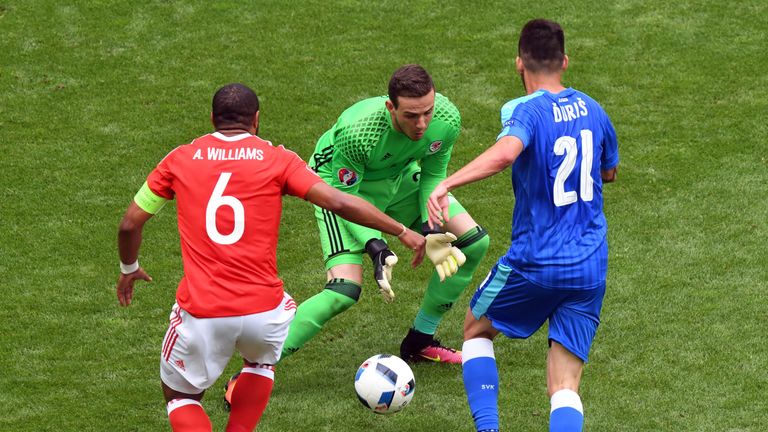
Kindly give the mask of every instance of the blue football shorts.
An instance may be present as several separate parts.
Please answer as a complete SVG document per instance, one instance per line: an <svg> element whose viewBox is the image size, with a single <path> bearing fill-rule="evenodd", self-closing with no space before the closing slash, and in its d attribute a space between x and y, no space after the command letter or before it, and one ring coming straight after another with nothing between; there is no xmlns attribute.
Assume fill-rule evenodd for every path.
<svg viewBox="0 0 768 432"><path fill-rule="evenodd" d="M600 313L605 292L605 281L596 288L582 290L545 288L530 282L513 269L497 262L475 293L470 303L470 308L476 320L484 315L492 322L492 326L508 337L521 339L528 338L549 319L549 340L557 342L585 362L600 321Z"/></svg>

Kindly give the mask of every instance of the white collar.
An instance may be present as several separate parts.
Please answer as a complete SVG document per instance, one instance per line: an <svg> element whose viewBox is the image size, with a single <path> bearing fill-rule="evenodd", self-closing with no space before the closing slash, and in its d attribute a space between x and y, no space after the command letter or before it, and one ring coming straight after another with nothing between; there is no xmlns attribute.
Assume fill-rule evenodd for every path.
<svg viewBox="0 0 768 432"><path fill-rule="evenodd" d="M228 136L224 135L219 132L215 132L211 134L214 136L214 137L223 141L229 142L233 142L238 141L252 136L254 136L249 133L244 133L232 136Z"/></svg>

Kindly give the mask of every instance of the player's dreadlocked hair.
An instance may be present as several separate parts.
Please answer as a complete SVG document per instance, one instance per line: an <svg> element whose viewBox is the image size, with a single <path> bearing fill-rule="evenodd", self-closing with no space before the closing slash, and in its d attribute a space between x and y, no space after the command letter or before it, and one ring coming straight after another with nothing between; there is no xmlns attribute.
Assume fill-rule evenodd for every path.
<svg viewBox="0 0 768 432"><path fill-rule="evenodd" d="M435 88L431 77L427 71L419 65L415 64L409 64L401 67L394 72L389 82L388 89L388 97L396 109L398 106L398 97L421 97L426 95Z"/></svg>
<svg viewBox="0 0 768 432"><path fill-rule="evenodd" d="M255 92L245 85L237 83L232 83L220 88L214 95L212 103L212 115L215 128L218 129L229 127L242 127L247 129L250 127L256 113L259 109L259 101Z"/></svg>
<svg viewBox="0 0 768 432"><path fill-rule="evenodd" d="M543 19L534 19L525 24L521 32L519 40L518 53L526 69L532 72L538 72L542 71L555 72L559 70L563 64L565 53L564 33L560 25L555 22Z"/></svg>

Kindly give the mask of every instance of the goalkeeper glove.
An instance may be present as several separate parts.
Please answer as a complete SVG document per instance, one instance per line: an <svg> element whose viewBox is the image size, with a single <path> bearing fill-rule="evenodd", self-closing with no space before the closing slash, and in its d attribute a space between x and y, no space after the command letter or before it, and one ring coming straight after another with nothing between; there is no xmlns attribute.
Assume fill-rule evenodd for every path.
<svg viewBox="0 0 768 432"><path fill-rule="evenodd" d="M448 231L447 233L430 234L426 235L426 254L435 266L437 272L441 282L457 273L459 267L465 263L466 257L462 251L456 247L451 245L451 242L456 241L457 237Z"/></svg>
<svg viewBox="0 0 768 432"><path fill-rule="evenodd" d="M398 260L396 255L391 251L383 240L379 239L371 239L366 243L365 250L372 259L375 279L385 302L390 303L393 301L395 296L390 284L392 277L392 269Z"/></svg>

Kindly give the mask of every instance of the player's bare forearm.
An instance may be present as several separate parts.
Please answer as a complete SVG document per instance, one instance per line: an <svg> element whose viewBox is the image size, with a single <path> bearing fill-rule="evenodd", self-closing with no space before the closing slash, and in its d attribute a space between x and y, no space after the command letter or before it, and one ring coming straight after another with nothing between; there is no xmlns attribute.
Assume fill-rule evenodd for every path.
<svg viewBox="0 0 768 432"><path fill-rule="evenodd" d="M131 202L119 226L118 235L118 245L120 260L124 263L134 263L138 257L138 253L142 239L142 232L144 223L153 216L146 212L139 207L135 202Z"/></svg>
<svg viewBox="0 0 768 432"><path fill-rule="evenodd" d="M495 144L441 183L449 191L459 187L491 176L502 171L511 165L523 150L523 145L519 138L512 136L506 136L498 140Z"/></svg>
<svg viewBox="0 0 768 432"><path fill-rule="evenodd" d="M424 252L425 239L421 235L407 228L402 224L382 212L370 203L359 197L342 192L324 183L320 182L313 186L304 197L309 201L316 205L332 212L351 222L378 230L397 237L406 247L416 251L415 261L420 262Z"/></svg>
<svg viewBox="0 0 768 432"><path fill-rule="evenodd" d="M605 170L601 170L601 177L603 182L606 183L611 183L615 181L616 181L617 175L617 167L613 167L613 168Z"/></svg>
<svg viewBox="0 0 768 432"><path fill-rule="evenodd" d="M144 223L153 215L141 209L134 201L129 206L120 224L118 232L118 245L120 260L123 265L128 265L137 263L139 250L142 238L141 235ZM133 293L133 285L136 280L140 280L151 281L151 277L139 266L137 269L127 274L121 272L116 288L118 300L122 306L127 306L131 304Z"/></svg>
<svg viewBox="0 0 768 432"><path fill-rule="evenodd" d="M124 263L132 263L136 261L138 257L138 253L142 239L140 230L136 230L129 227L125 227L122 223L118 233L118 246L120 261Z"/></svg>
<svg viewBox="0 0 768 432"><path fill-rule="evenodd" d="M371 204L360 197L345 193L334 188L323 182L319 182L310 189L305 196L307 200L318 206L334 213L351 222L378 230L396 236L402 232L402 225L390 217L384 214Z"/></svg>
<svg viewBox="0 0 768 432"><path fill-rule="evenodd" d="M473 160L437 185L427 201L428 220L430 227L438 226L449 220L449 209L448 192L462 186L491 176L511 166L523 150L523 143L519 138L512 136L505 136L498 140L495 144Z"/></svg>

